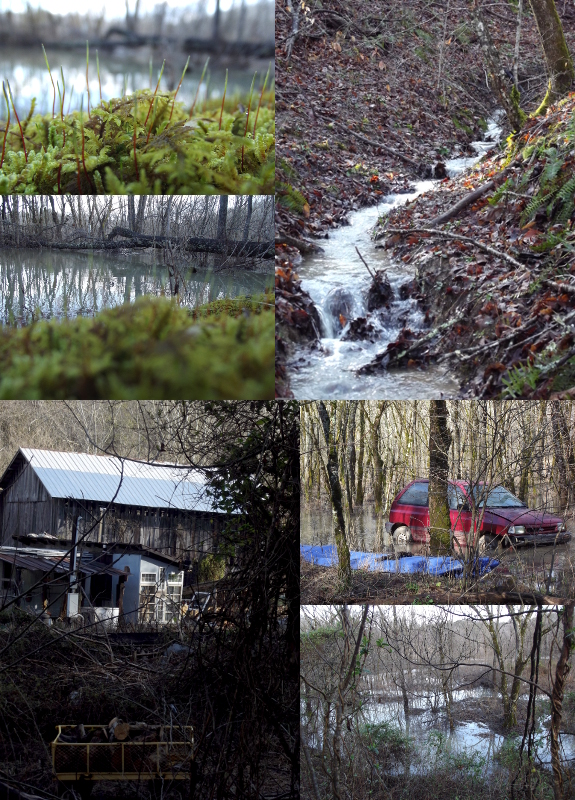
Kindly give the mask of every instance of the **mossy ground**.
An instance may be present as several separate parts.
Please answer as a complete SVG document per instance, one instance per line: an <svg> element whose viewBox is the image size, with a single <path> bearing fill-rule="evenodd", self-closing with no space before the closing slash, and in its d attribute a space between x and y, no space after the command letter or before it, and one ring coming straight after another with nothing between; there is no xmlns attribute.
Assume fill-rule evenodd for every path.
<svg viewBox="0 0 575 800"><path fill-rule="evenodd" d="M219 300L190 311L165 298L143 298L132 304L106 310L91 318L79 317L70 321L42 321L21 329L5 328L0 333L0 398L9 399L93 399L110 398L265 399L274 397L274 352L275 346L273 297L267 294L252 297Z"/></svg>
<svg viewBox="0 0 575 800"><path fill-rule="evenodd" d="M187 109L168 92L155 95L147 89L122 98L102 102L88 112L34 114L34 102L26 119L20 121L22 133L13 113L7 132L5 121L0 128L0 194L49 194L173 194L270 194L274 191L275 149L274 92L253 93L249 119L240 104L248 108L248 97L226 99L222 113L220 99L197 105L191 118Z"/></svg>

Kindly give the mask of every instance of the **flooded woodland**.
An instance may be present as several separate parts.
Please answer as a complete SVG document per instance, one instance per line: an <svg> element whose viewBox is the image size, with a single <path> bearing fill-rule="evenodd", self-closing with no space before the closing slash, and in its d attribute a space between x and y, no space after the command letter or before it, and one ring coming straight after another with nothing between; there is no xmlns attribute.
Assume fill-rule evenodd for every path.
<svg viewBox="0 0 575 800"><path fill-rule="evenodd" d="M384 598L393 602L450 602L488 591L494 602L503 602L508 593L539 593L557 598L573 598L575 562L574 480L575 412L572 401L350 401L302 403L301 459L302 475L302 505L300 535L302 558L302 590L305 602L328 602L334 599ZM446 517L441 517L434 531L431 503L437 467L435 447L443 457L441 472ZM403 507L397 497L414 482L425 489L425 497ZM498 507L493 498L505 490L508 509ZM456 498L455 487L468 493L463 501ZM440 414L441 436L434 432ZM517 525L510 524L514 513Z"/></svg>
<svg viewBox="0 0 575 800"><path fill-rule="evenodd" d="M116 198L103 202L95 198L77 201L39 197L19 201L15 198L4 198L0 223L0 319L3 325L22 325L40 319L90 316L104 309L131 302L146 295L176 297L180 304L193 308L210 302L240 295L249 297L263 293L272 283L270 260L239 252L237 257L215 252L188 249L188 240L195 237L202 240L197 247L216 247L220 203L218 198L164 199L158 203L146 197L137 200ZM244 198L229 204L229 219L226 212L226 234L232 241L237 234L248 246L271 240L273 199L269 198Z"/></svg>
<svg viewBox="0 0 575 800"><path fill-rule="evenodd" d="M575 754L575 696L573 679L568 675L572 613L558 607L542 610L524 606L465 606L432 608L376 606L331 607L307 606L301 609L301 662L302 777L305 797L336 796L372 797L387 800L436 798L442 800L525 798L573 797L572 764Z"/></svg>

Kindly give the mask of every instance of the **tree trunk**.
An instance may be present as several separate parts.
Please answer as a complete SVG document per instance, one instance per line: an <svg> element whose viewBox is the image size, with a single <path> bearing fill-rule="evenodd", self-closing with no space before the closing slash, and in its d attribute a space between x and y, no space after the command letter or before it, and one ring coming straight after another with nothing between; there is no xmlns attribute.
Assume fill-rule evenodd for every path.
<svg viewBox="0 0 575 800"><path fill-rule="evenodd" d="M135 223L135 232L140 233L143 227L146 204L148 197L147 195L142 195L139 199L138 207L137 212Z"/></svg>
<svg viewBox="0 0 575 800"><path fill-rule="evenodd" d="M360 411L359 428L359 448L357 470L357 484L355 501L356 505L362 506L364 501L363 484L364 461L365 429L365 416L364 401L361 401L359 407Z"/></svg>
<svg viewBox="0 0 575 800"><path fill-rule="evenodd" d="M332 793L333 800L340 800L347 795L341 791L340 783L343 715L344 699L352 677L358 678L358 656L369 609L368 605L364 606L358 631L354 643L348 607L344 605L341 610L341 615L344 638L342 655L339 668L339 677L337 691L337 698L335 702L335 725L333 738L331 771Z"/></svg>
<svg viewBox="0 0 575 800"><path fill-rule="evenodd" d="M224 242L226 238L226 229L228 205L228 195L220 195L219 202L218 225L216 238Z"/></svg>
<svg viewBox="0 0 575 800"><path fill-rule="evenodd" d="M136 232L136 227L135 204L135 199L133 195L129 195L127 199L128 205L128 226L131 231Z"/></svg>
<svg viewBox="0 0 575 800"><path fill-rule="evenodd" d="M492 87L504 110L514 132L518 131L522 126L525 120L525 114L521 111L519 103L519 94L516 87L508 88L505 70L501 64L498 52L491 38L488 27L481 13L479 0L474 3L473 21L483 52L485 65Z"/></svg>
<svg viewBox="0 0 575 800"><path fill-rule="evenodd" d="M429 530L432 544L439 545L450 545L450 516L447 493L449 464L449 451L451 443L451 435L447 426L448 412L445 400L430 400L430 427L429 450L430 467L429 472Z"/></svg>
<svg viewBox="0 0 575 800"><path fill-rule="evenodd" d="M333 519L334 535L338 556L338 577L347 588L351 582L351 576L350 553L346 535L345 520L342 499L342 490L338 473L338 462L334 425L331 420L324 402L319 400L317 407L323 430L326 448L326 469L331 499Z"/></svg>
<svg viewBox="0 0 575 800"><path fill-rule="evenodd" d="M574 604L572 602L564 606L563 615L563 643L559 659L557 663L551 698L551 721L550 730L554 796L555 800L564 800L562 775L560 761L560 749L559 734L562 715L562 708L565 680L570 669L570 657L574 642L573 633L573 616Z"/></svg>
<svg viewBox="0 0 575 800"><path fill-rule="evenodd" d="M385 473L383 463L379 449L379 430L383 413L387 405L387 401L380 401L373 423L369 420L371 428L371 447L374 472L374 486L375 512L378 516L382 514L383 500L383 494L385 478Z"/></svg>
<svg viewBox="0 0 575 800"><path fill-rule="evenodd" d="M355 420L357 409L358 401L347 401L349 404L348 430L347 435L347 468L345 472L346 490L349 514L353 514L353 495L355 483L355 461L356 457L355 448Z"/></svg>
<svg viewBox="0 0 575 800"><path fill-rule="evenodd" d="M561 413L560 402L557 400L551 400L551 407L552 428L553 436L553 443L557 473L557 488L561 509L565 511L568 501L568 493L569 489L568 485L566 464L563 452L559 416Z"/></svg>
<svg viewBox="0 0 575 800"><path fill-rule="evenodd" d="M540 106L535 113L539 114L544 112L548 106L568 93L575 76L573 62L566 43L561 23L554 0L529 0L538 28L548 73L549 80L547 92Z"/></svg>
<svg viewBox="0 0 575 800"><path fill-rule="evenodd" d="M247 202L247 215L243 233L243 242L248 240L250 224L251 224L253 199L252 195L248 195Z"/></svg>

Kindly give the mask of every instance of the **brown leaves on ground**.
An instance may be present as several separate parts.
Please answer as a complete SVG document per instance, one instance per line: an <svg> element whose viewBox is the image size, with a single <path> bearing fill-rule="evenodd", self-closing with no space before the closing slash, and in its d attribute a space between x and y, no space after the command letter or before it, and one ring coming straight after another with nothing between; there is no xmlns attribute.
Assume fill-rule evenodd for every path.
<svg viewBox="0 0 575 800"><path fill-rule="evenodd" d="M522 267L509 269L509 261L483 252L474 245L441 238L441 227L437 235L421 242L415 234L404 236L396 234L386 240L396 256L419 270L421 291L425 298L431 327L453 317L452 330L432 348L431 360L457 354L452 363L463 372L466 396L547 397L552 391L567 390L575 383L575 351L571 354L575 330L575 204L568 183L575 174L575 93L549 111L544 119L530 120L510 150L492 154L469 174L444 184L442 190L418 197L409 207L392 212L382 224L381 238L389 228L425 227L426 222L455 204L467 191L506 171L496 198L493 191L478 203L465 209L444 227L451 234L458 234L490 246L518 261Z"/></svg>

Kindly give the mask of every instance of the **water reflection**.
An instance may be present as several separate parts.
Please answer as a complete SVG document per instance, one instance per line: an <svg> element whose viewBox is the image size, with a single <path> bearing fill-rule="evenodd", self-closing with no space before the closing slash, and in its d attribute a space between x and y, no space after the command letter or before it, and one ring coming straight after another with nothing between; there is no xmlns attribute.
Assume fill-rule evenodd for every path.
<svg viewBox="0 0 575 800"><path fill-rule="evenodd" d="M5 325L26 324L38 318L66 318L81 315L91 315L105 308L131 302L140 296L170 294L170 282L167 268L157 260L156 254L143 254L95 252L77 252L30 249L0 249L0 322ZM185 289L180 301L190 307L221 298L256 294L272 284L271 273L254 272L236 269L216 273L208 267L198 266L194 274L192 261L184 275Z"/></svg>
<svg viewBox="0 0 575 800"><path fill-rule="evenodd" d="M507 549L498 548L490 553L512 571L516 578L539 590L560 593L572 582L572 565L575 560L575 537L569 542L555 547L551 546L536 547L526 546L516 549L511 548ZM403 554L435 555L439 552L427 545L408 543L396 544L393 539L385 530L385 522L389 519L387 514L376 515L374 505L366 505L357 507L348 523L350 549L367 552L388 553L397 558ZM335 544L333 533L333 520L331 510L324 506L313 506L302 504L300 511L300 544L317 545Z"/></svg>
<svg viewBox="0 0 575 800"><path fill-rule="evenodd" d="M27 115L32 98L36 97L36 111L43 113L51 112L53 103L53 89L40 46L28 48L0 48L0 75L8 77L19 115ZM136 51L117 56L112 53L100 53L99 61L102 96L104 100L120 97L137 89L150 88L149 65L149 50L138 59ZM80 109L81 94L84 93L84 109L87 109L86 82L86 62L85 51L61 51L50 49L48 56L53 75L58 75L62 65L66 86L65 111ZM189 107L193 102L202 70L195 68L188 69L177 98ZM229 71L227 95L249 92L253 71L233 69ZM171 72L164 71L161 88L165 90L176 88L185 64L185 54L181 55L181 65L172 64ZM210 98L221 97L225 79L225 69L212 70L208 90ZM99 102L99 90L95 57L91 50L89 77L91 101L92 106ZM156 83L162 59L155 56L152 76L154 88ZM206 82L205 80L199 96L201 102L205 96ZM178 54L172 54L171 61L178 61ZM258 68L258 75L263 71Z"/></svg>
<svg viewBox="0 0 575 800"><path fill-rule="evenodd" d="M481 686L452 690L452 712L457 718L451 729L440 691L436 694L410 693L410 711L406 716L402 700L378 698L374 692L363 690L361 707L357 712L356 729L366 725L384 724L410 738L413 750L402 756L404 763L388 770L389 774L400 773L404 771L424 773L436 768L438 756L465 756L481 762L486 775L503 768L498 756L503 745L520 741L518 733L502 734L488 718L499 719L501 711L500 692ZM315 702L306 697L301 703L302 727L311 748L320 749L323 743L323 732L320 726L313 723L318 719L314 712ZM535 740L535 760L542 764L551 765L550 743L548 733L549 719L539 706L539 723ZM562 731L560 739L562 761L570 761L575 758L575 735ZM329 722L335 723L333 712Z"/></svg>

